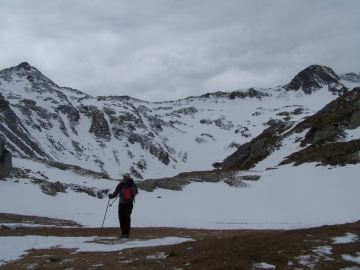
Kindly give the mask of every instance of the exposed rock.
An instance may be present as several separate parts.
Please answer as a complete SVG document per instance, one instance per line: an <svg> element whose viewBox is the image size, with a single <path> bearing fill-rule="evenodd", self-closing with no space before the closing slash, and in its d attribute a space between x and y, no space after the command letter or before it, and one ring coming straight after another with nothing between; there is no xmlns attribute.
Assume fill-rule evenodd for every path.
<svg viewBox="0 0 360 270"><path fill-rule="evenodd" d="M356 111L352 113L349 125L346 127L349 129L355 129L360 126L360 111Z"/></svg>
<svg viewBox="0 0 360 270"><path fill-rule="evenodd" d="M358 87L331 102L318 112L312 116L306 119L295 126L293 131L299 133L309 128L309 130L302 141L301 146L303 147L310 144L325 144L329 142L334 142L337 138L341 138L347 128L356 128L357 124L357 104L360 98L360 87ZM353 123L351 125L351 118L354 113Z"/></svg>
<svg viewBox="0 0 360 270"><path fill-rule="evenodd" d="M299 115L303 113L304 109L302 108L298 108L296 109L291 113L294 115Z"/></svg>
<svg viewBox="0 0 360 270"><path fill-rule="evenodd" d="M107 141L111 140L111 133L109 125L104 116L104 112L98 109L97 107L93 106L85 106L83 105L79 107L80 112L84 114L88 117L91 118L91 126L89 130L89 132L93 134L99 139L103 139Z"/></svg>
<svg viewBox="0 0 360 270"><path fill-rule="evenodd" d="M146 180L137 184L138 188L146 191L150 192L154 191L155 188L159 188L173 190L177 191L182 190L182 187L190 183L190 181L186 179L174 177L172 178L152 179Z"/></svg>
<svg viewBox="0 0 360 270"><path fill-rule="evenodd" d="M251 98L256 98L260 100L264 97L272 96L267 93L266 93L259 91L258 91L253 88L249 88L248 91L234 91L230 93L229 98L231 100L236 99L234 98L239 98L244 99L248 97Z"/></svg>
<svg viewBox="0 0 360 270"><path fill-rule="evenodd" d="M341 95L347 92L348 90L344 85L340 83L340 77L330 68L324 66L316 65L312 65L298 73L292 80L291 82L284 87L288 91L297 91L301 89L306 94L310 94L315 91L322 88L324 85L328 86L328 90L334 93L334 94Z"/></svg>
<svg viewBox="0 0 360 270"><path fill-rule="evenodd" d="M0 137L0 180L5 178L9 177L12 169L12 153L8 151L5 147L6 140L1 135Z"/></svg>
<svg viewBox="0 0 360 270"><path fill-rule="evenodd" d="M194 107L190 107L188 108L184 108L177 110L174 111L170 113L164 114L167 116L185 115L189 115L191 116L198 112L198 110Z"/></svg>
<svg viewBox="0 0 360 270"><path fill-rule="evenodd" d="M261 133L259 136L255 138L250 142L244 144L238 148L238 150L224 160L222 164L222 168L225 169L229 168L243 170L249 169L253 167L260 161L264 159L272 153L275 149L279 149L281 145L281 134L285 131L291 128L293 124L292 122L284 122L280 120L272 120L267 123L271 125Z"/></svg>
<svg viewBox="0 0 360 270"><path fill-rule="evenodd" d="M202 124L206 124L209 125L213 123L215 121L208 119L204 119L200 120L201 125Z"/></svg>
<svg viewBox="0 0 360 270"><path fill-rule="evenodd" d="M321 141L327 140L336 136L342 132L342 130L340 129L335 129L335 127L331 126L324 130L318 131L315 132L313 140L312 139L312 144L315 144Z"/></svg>
<svg viewBox="0 0 360 270"><path fill-rule="evenodd" d="M244 180L252 181L256 181L260 179L261 177L257 175L244 175L240 177Z"/></svg>
<svg viewBox="0 0 360 270"><path fill-rule="evenodd" d="M43 181L41 185L40 186L42 190L42 192L48 195L53 196L57 196L55 195L59 192L66 193L64 188L62 184L58 181L59 182L52 183L47 181Z"/></svg>
<svg viewBox="0 0 360 270"><path fill-rule="evenodd" d="M355 83L360 83L360 72L359 74L353 73L345 73L347 74L340 75L340 78L347 81Z"/></svg>
<svg viewBox="0 0 360 270"><path fill-rule="evenodd" d="M18 148L21 150L23 155L27 155L31 157L37 157L47 158L51 160L50 156L46 153L44 151L34 139L28 134L27 130L21 121L10 107L8 102L0 93L0 121L3 125L0 125L0 133L6 138L8 142L7 146L11 152L19 152ZM13 143L16 147L12 145Z"/></svg>
<svg viewBox="0 0 360 270"><path fill-rule="evenodd" d="M334 166L339 165L343 166L347 164L356 164L360 163L360 158L359 154L360 150L360 139L347 142L337 142L320 146L312 145L292 154L284 159L279 165L294 163L296 166L304 163L315 162L320 162L321 165L330 165Z"/></svg>
<svg viewBox="0 0 360 270"><path fill-rule="evenodd" d="M240 180L240 178L235 176L237 174L232 171L197 171L191 172L181 173L174 177L168 178L152 179L146 180L137 184L138 188L146 191L151 192L156 188L160 188L174 190L178 191L182 190L183 186L190 184L192 182L213 182L213 183L221 181L229 180Z"/></svg>
<svg viewBox="0 0 360 270"><path fill-rule="evenodd" d="M9 177L12 169L12 153L10 152L6 149L5 148L2 152L0 159L0 179L3 179Z"/></svg>
<svg viewBox="0 0 360 270"><path fill-rule="evenodd" d="M196 136L195 141L200 144L203 143L207 142L207 140L203 138L197 137Z"/></svg>

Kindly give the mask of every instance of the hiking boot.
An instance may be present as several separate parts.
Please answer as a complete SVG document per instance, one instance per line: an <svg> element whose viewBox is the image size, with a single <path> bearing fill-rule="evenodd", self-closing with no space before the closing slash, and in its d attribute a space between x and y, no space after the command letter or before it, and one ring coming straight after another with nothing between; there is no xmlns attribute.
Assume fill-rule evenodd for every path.
<svg viewBox="0 0 360 270"><path fill-rule="evenodd" d="M123 235L123 238L128 238L128 235L124 234L126 235Z"/></svg>

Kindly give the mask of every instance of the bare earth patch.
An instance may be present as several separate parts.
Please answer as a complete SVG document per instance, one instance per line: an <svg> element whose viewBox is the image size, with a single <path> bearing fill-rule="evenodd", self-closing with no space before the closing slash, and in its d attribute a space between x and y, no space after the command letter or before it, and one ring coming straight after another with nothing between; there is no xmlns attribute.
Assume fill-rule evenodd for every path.
<svg viewBox="0 0 360 270"><path fill-rule="evenodd" d="M174 228L133 228L128 241L155 239L173 236L174 237L191 238L195 240L178 244L162 246L124 249L111 252L78 252L74 249L53 248L36 250L31 248L27 254L20 259L4 265L0 269L276 269L328 269L335 269L360 267L359 257L360 243L358 239L343 243L337 243L334 239L351 234L356 236L360 236L360 220L354 223L293 230L209 230ZM65 228L46 228L21 228L14 230L4 228L0 229L0 237L33 235L70 237L89 236L94 237L94 242L101 242L102 238L111 237L108 241L120 242L125 240L118 239L119 228L103 228L101 239L96 239L100 232L100 228L85 228L81 227ZM33 220L44 221L41 218L1 214L0 218L3 225L5 217L14 218L10 220ZM45 221L52 223L50 219ZM58 223L58 219L52 221Z"/></svg>

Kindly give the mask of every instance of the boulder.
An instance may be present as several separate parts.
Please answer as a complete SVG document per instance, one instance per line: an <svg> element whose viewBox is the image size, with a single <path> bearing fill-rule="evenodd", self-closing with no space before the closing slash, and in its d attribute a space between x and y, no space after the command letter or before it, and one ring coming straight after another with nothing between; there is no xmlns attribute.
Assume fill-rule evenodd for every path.
<svg viewBox="0 0 360 270"><path fill-rule="evenodd" d="M354 105L354 109L356 110L360 110L360 100L358 100Z"/></svg>
<svg viewBox="0 0 360 270"><path fill-rule="evenodd" d="M43 193L44 193L51 196L55 196L57 192L57 189L48 182L46 181L42 183L40 187L41 187Z"/></svg>
<svg viewBox="0 0 360 270"><path fill-rule="evenodd" d="M346 127L349 129L355 129L360 126L360 111L356 111L352 113L349 125Z"/></svg>
<svg viewBox="0 0 360 270"><path fill-rule="evenodd" d="M330 138L334 137L343 131L339 129L337 130L326 129L328 130L316 131L314 137L312 141L312 144L315 144L319 142L320 141L326 140Z"/></svg>
<svg viewBox="0 0 360 270"><path fill-rule="evenodd" d="M260 176L256 175L243 175L245 176L241 176L242 180L256 181L260 179Z"/></svg>
<svg viewBox="0 0 360 270"><path fill-rule="evenodd" d="M42 192L46 194L51 196L55 196L58 192L66 193L64 188L62 184L58 181L54 183L49 182L47 181L43 181L41 185Z"/></svg>
<svg viewBox="0 0 360 270"><path fill-rule="evenodd" d="M9 177L12 169L12 153L5 149L2 152L2 154L0 160L0 179L5 179L3 178Z"/></svg>
<svg viewBox="0 0 360 270"><path fill-rule="evenodd" d="M155 188L169 189L170 190L178 191L182 190L182 187L190 183L190 181L186 179L182 178L174 177L172 178L152 179L146 180L140 183L137 183L138 188L146 191L150 192L154 191Z"/></svg>
<svg viewBox="0 0 360 270"><path fill-rule="evenodd" d="M6 140L4 137L0 136L0 179L3 179L10 176L11 171L12 167L12 153L8 151L5 147Z"/></svg>
<svg viewBox="0 0 360 270"><path fill-rule="evenodd" d="M51 184L57 191L58 192L66 193L64 188L62 184L58 181L54 183L51 183Z"/></svg>

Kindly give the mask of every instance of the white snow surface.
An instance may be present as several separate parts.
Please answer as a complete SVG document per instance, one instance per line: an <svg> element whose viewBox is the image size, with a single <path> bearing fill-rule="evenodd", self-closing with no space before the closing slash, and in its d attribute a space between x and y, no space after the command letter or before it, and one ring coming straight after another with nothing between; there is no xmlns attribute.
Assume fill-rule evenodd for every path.
<svg viewBox="0 0 360 270"><path fill-rule="evenodd" d="M158 239L142 240L120 240L110 238L84 237L63 237L47 236L30 235L26 236L18 236L0 237L0 252L1 256L0 261L0 267L11 261L19 259L22 256L27 254L26 250L37 249L61 248L76 249L76 252L107 252L120 251L127 248L147 247L177 244L188 241L194 241L190 238L168 237Z"/></svg>
<svg viewBox="0 0 360 270"><path fill-rule="evenodd" d="M132 216L132 227L172 227L218 229L292 229L358 221L360 216L360 206L358 172L358 165L350 165L337 168L318 166L314 163L299 166L285 165L276 170L256 170L240 172L238 174L262 176L258 181L246 181L248 188L233 188L223 182L215 183L192 183L184 187L182 191L174 191L162 189L157 189L153 192L140 191L136 199ZM104 227L118 227L117 208L117 203L108 208L106 216L105 212L109 202L107 198L101 199L67 189L67 193L59 193L54 197L42 193L38 185L32 184L29 179L22 179L17 183L12 180L0 181L0 198L1 212L28 215L43 216L55 218L72 220L89 227L100 227L105 215ZM49 176L52 182L75 182L104 189L114 190L118 182L102 179L93 179L73 174L69 171L63 171L51 168L36 162L27 161L33 170L42 172ZM24 160L14 159L15 164Z"/></svg>
<svg viewBox="0 0 360 270"><path fill-rule="evenodd" d="M345 236L335 237L333 239L333 243L336 244L344 244L351 243L359 241L359 239L357 235L352 233L346 233Z"/></svg>

